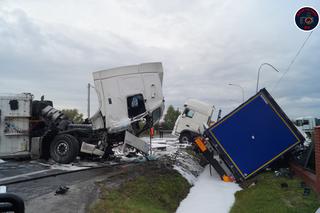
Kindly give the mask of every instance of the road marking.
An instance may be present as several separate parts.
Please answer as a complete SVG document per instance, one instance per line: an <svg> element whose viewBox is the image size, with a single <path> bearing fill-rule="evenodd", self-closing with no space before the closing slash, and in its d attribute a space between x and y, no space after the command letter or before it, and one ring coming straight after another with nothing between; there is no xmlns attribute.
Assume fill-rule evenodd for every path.
<svg viewBox="0 0 320 213"><path fill-rule="evenodd" d="M1 178L0 181L0 183L4 181L6 181L22 177L29 177L27 176L43 173L51 170L52 171L51 169L46 169L48 170L44 170L32 172L18 175L5 178Z"/></svg>

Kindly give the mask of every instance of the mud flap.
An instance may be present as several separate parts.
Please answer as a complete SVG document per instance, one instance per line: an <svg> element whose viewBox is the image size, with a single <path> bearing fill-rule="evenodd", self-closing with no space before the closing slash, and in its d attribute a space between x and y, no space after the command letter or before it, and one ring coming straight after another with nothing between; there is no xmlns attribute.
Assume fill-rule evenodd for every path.
<svg viewBox="0 0 320 213"><path fill-rule="evenodd" d="M127 131L126 130L124 142L122 149L122 153L123 152L126 146L129 145L140 151L144 154L148 155L150 150L150 144L149 144L143 140L139 138Z"/></svg>

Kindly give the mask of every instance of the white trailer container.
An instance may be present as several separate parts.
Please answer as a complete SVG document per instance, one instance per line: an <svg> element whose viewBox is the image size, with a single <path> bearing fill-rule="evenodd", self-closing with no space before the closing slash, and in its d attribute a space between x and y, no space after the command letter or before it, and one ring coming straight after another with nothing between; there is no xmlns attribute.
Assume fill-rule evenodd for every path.
<svg viewBox="0 0 320 213"><path fill-rule="evenodd" d="M29 123L31 115L31 107L32 95L27 93L16 95L10 95L0 96L0 158L14 156L25 156L29 155L30 146L29 139Z"/></svg>

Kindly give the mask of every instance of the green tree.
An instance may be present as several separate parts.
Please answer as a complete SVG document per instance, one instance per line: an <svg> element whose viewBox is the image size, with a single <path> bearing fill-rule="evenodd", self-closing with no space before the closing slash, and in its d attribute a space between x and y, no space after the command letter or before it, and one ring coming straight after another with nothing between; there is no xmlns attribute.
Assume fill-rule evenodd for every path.
<svg viewBox="0 0 320 213"><path fill-rule="evenodd" d="M178 117L180 114L179 110L174 108L171 104L168 108L166 114L164 118L164 122L163 127L164 129L168 129L172 130Z"/></svg>
<svg viewBox="0 0 320 213"><path fill-rule="evenodd" d="M63 109L62 112L71 120L75 123L82 123L83 121L83 114L81 113L79 113L77 109Z"/></svg>

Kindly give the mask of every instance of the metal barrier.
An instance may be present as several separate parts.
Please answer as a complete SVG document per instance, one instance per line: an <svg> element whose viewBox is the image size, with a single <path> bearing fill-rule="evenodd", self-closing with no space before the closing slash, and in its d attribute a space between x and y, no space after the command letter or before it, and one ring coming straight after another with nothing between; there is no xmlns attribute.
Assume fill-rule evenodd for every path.
<svg viewBox="0 0 320 213"><path fill-rule="evenodd" d="M14 194L8 193L0 193L0 212L12 212L12 211L16 213L24 213L25 211L24 201L18 196Z"/></svg>
<svg viewBox="0 0 320 213"><path fill-rule="evenodd" d="M155 131L159 134L160 139L161 138L163 138L165 134L166 135L170 135L171 137L172 130L166 130L160 129L162 130L159 129Z"/></svg>

